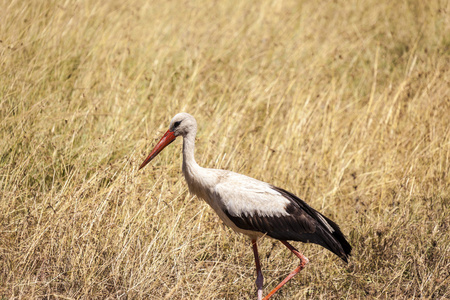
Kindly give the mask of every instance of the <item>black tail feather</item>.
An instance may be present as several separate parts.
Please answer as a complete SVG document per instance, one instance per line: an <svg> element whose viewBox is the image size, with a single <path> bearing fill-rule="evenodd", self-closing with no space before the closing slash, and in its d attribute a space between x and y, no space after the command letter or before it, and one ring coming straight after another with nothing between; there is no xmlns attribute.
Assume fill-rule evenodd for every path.
<svg viewBox="0 0 450 300"><path fill-rule="evenodd" d="M334 230L333 234L332 235L338 242L341 246L343 250L345 255L345 259L341 255L341 258L345 260L347 263L347 257L351 255L352 246L351 248L351 246L345 238L338 225L332 221L328 218L322 215L322 216L331 226Z"/></svg>
<svg viewBox="0 0 450 300"><path fill-rule="evenodd" d="M348 257L351 253L352 247L345 238L338 225L311 207L305 202L293 194L278 187L271 187L283 195L288 199L290 199L292 204L295 208L286 209L295 212L296 209L305 212L319 224L320 228L313 234L304 234L297 240L304 241L306 239L310 242L318 244L324 247L340 257L343 261L348 262ZM306 237L311 235L311 238Z"/></svg>

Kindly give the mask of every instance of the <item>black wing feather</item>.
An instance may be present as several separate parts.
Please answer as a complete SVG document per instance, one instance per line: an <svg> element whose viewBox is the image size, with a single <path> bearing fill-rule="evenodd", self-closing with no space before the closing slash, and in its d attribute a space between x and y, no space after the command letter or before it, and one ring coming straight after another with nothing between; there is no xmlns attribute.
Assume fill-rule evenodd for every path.
<svg viewBox="0 0 450 300"><path fill-rule="evenodd" d="M291 202L286 207L287 215L281 216L261 215L256 214L250 215L232 216L227 210L225 212L229 219L238 227L242 229L261 232L273 238L281 240L291 240L318 244L334 253L346 262L352 248L343 235L338 225L309 206L308 204L291 193L277 187L272 186L272 188L280 193Z"/></svg>

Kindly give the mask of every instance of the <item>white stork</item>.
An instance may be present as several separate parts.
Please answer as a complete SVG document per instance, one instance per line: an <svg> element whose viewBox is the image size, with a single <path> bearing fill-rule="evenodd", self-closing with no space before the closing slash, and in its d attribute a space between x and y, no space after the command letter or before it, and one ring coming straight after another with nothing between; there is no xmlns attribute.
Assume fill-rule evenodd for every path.
<svg viewBox="0 0 450 300"><path fill-rule="evenodd" d="M292 193L258 180L236 173L224 170L203 168L198 165L194 157L195 139L197 131L197 123L192 115L185 113L178 113L172 120L168 130L139 168L143 168L147 164L168 145L179 136L183 136L183 159L182 170L188 185L190 192L205 200L214 210L223 222L237 232L242 233L250 237L252 244L255 260L257 275L256 283L258 300L262 300L263 280L257 247L257 239L265 235L269 236L280 241L300 259L300 264L276 287L263 299L268 299L308 263L308 259L286 241L290 240L314 243L320 245L334 253L346 262L352 248L340 230L338 225L311 207Z"/></svg>

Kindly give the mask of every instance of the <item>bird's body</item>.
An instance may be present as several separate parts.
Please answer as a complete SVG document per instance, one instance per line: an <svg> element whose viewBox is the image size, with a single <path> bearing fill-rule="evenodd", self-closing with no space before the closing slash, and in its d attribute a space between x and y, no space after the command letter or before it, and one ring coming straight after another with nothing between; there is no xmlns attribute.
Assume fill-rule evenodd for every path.
<svg viewBox="0 0 450 300"><path fill-rule="evenodd" d="M262 236L266 235L281 241L302 260L301 265L284 281L265 298L267 299L287 281L305 266L308 260L285 241L291 240L316 243L333 252L346 262L351 248L336 224L312 208L293 194L272 185L244 175L225 170L202 168L196 163L194 154L197 123L191 115L184 113L179 113L173 118L169 130L141 166L142 168L179 135L183 135L183 173L189 188L190 192L205 200L214 210L223 222L237 232L247 235L252 239L258 275L258 299L262 298L262 274L260 268L256 245L256 240Z"/></svg>
<svg viewBox="0 0 450 300"><path fill-rule="evenodd" d="M184 173L190 192L203 199L211 206L223 222L237 232L242 233L256 239L264 234L256 229L244 228L240 227L233 221L233 217L239 218L243 218L255 216L276 216L280 217L286 214L285 208L288 204L288 200L283 197L268 184L264 182L236 173L224 170L214 169L208 169L199 167L194 171L196 176L192 176L192 170L188 173ZM200 181L195 178L202 178Z"/></svg>

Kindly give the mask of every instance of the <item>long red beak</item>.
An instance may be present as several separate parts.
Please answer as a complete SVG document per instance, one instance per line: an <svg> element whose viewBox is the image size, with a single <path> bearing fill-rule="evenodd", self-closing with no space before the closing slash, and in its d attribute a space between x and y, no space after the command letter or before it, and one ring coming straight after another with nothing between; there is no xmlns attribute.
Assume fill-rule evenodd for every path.
<svg viewBox="0 0 450 300"><path fill-rule="evenodd" d="M146 165L155 157L168 145L176 139L176 137L172 131L168 130L161 139L149 155L141 165L140 164L139 170L143 168Z"/></svg>

